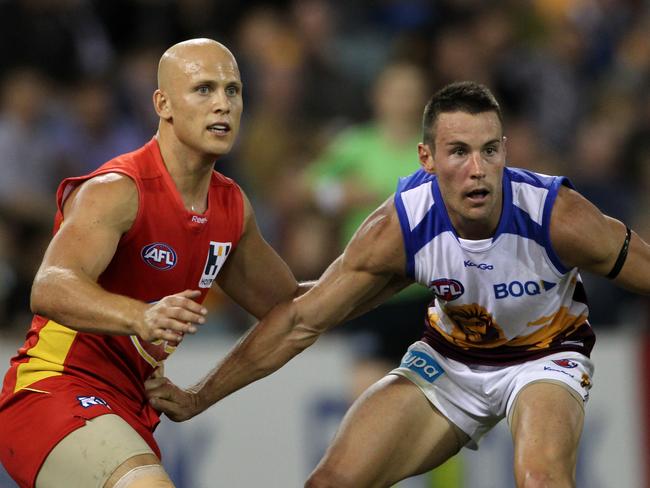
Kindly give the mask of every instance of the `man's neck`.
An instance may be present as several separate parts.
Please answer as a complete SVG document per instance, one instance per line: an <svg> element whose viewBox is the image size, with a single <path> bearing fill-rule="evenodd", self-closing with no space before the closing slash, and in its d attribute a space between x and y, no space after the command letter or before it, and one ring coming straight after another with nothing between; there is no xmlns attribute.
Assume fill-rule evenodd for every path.
<svg viewBox="0 0 650 488"><path fill-rule="evenodd" d="M163 162L181 197L187 209L197 213L203 213L207 205L207 195L214 163L214 156L200 155L188 149L176 140L169 137L165 137L159 132L157 136Z"/></svg>

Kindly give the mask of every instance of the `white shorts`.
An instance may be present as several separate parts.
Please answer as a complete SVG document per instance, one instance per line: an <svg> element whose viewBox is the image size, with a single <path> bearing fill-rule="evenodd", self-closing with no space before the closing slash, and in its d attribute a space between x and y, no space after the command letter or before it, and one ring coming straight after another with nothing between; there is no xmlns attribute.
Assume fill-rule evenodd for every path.
<svg viewBox="0 0 650 488"><path fill-rule="evenodd" d="M582 399L583 404L587 401L592 383L594 368L592 361L582 354L575 352L561 352L523 363L509 366L468 365L442 356L426 343L419 341L410 346L399 367L388 373L405 377L418 386L432 404L446 417L471 438L466 447L477 450L480 438L506 416L509 416L518 393L528 384L539 381L548 381L566 385L576 398Z"/></svg>

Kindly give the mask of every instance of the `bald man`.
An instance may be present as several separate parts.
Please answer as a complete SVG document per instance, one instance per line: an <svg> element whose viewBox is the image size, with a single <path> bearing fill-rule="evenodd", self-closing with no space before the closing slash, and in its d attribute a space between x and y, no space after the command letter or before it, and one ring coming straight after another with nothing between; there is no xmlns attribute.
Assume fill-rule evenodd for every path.
<svg viewBox="0 0 650 488"><path fill-rule="evenodd" d="M201 304L214 280L233 300L259 319L276 304L297 294L301 288L286 265L261 237L248 199L235 183L212 169L216 160L231 150L239 129L242 110L242 83L235 58L225 46L210 39L194 39L174 45L161 56L157 87L152 100L160 120L157 134L142 148L109 161L89 175L65 179L58 189L55 231L34 281L30 305L35 314L26 341L12 360L0 396L0 460L20 487L145 488L174 486L160 463L159 449L152 434L160 419L146 400L144 384L188 334L194 334L204 322L207 311Z"/></svg>

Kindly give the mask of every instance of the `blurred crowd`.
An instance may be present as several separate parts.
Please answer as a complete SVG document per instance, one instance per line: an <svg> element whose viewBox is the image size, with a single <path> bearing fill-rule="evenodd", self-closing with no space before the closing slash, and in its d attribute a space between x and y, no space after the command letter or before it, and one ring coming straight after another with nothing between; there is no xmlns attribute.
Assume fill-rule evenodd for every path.
<svg viewBox="0 0 650 488"><path fill-rule="evenodd" d="M646 0L317 0L274 1L168 0L0 0L0 334L23 334L30 322L28 290L51 232L56 187L63 176L84 174L116 155L139 147L155 133L157 121L151 102L158 59L169 45L191 37L210 37L226 43L237 57L243 77L245 109L239 141L233 153L216 163L217 169L240 183L253 202L263 234L287 261L299 279L315 279L335 256L365 215L394 191L397 178L416 171L421 112L429 96L447 82L463 79L478 80L493 89L504 108L509 165L569 176L577 188L605 212L624 221L650 240L650 3ZM650 328L650 301L619 290L606 281L585 276L594 326ZM210 296L213 320L226 327L240 328L250 322L217 292Z"/></svg>

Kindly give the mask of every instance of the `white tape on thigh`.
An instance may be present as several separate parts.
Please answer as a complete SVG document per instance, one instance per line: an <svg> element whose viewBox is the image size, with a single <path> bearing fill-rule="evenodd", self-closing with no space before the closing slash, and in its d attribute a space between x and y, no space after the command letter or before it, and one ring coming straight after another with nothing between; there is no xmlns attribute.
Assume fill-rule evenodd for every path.
<svg viewBox="0 0 650 488"><path fill-rule="evenodd" d="M162 466L158 464L153 464L151 465L139 466L132 469L126 473L118 480L114 486L114 488L128 488L132 483L145 477L152 477L168 479L166 472Z"/></svg>

